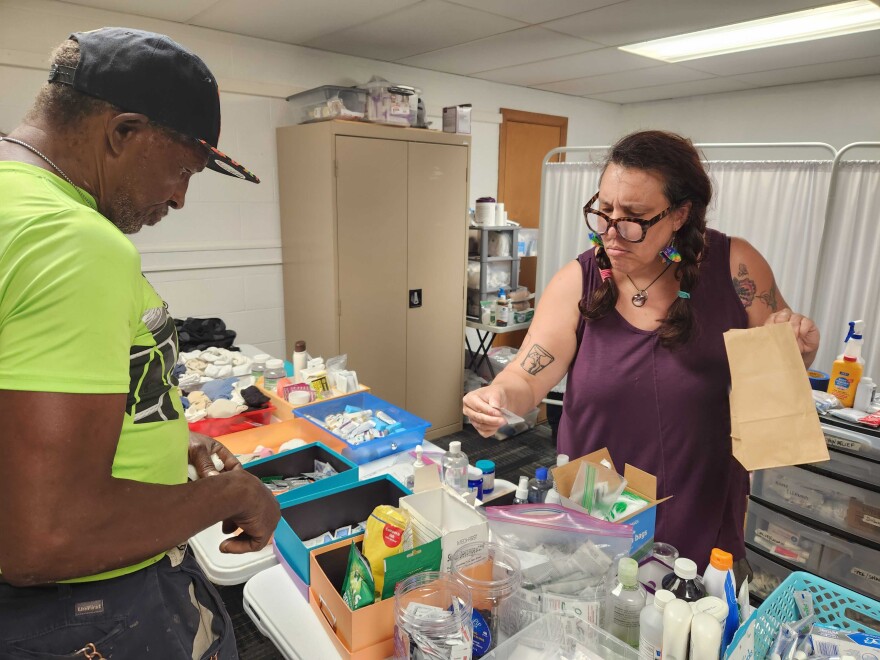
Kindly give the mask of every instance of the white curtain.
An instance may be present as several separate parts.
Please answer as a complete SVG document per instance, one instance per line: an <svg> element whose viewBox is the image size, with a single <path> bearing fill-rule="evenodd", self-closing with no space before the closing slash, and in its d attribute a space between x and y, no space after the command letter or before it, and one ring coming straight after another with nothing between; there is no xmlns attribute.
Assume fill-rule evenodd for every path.
<svg viewBox="0 0 880 660"><path fill-rule="evenodd" d="M706 165L713 183L714 197L707 214L709 226L733 235L744 237L763 254L774 271L780 290L791 307L796 310L810 310L831 167L831 161L708 161ZM581 208L597 190L601 167L600 163L584 162L580 163L550 163L546 165L537 271L537 289L538 297L555 272L589 246Z"/></svg>
<svg viewBox="0 0 880 660"><path fill-rule="evenodd" d="M880 161L850 161L841 163L836 176L836 193L833 200L824 242L821 246L819 291L811 313L822 334L820 351L814 364L815 368L829 372L836 356L841 353L848 321L862 319L866 322L863 352L865 363L865 374L876 379L880 376L880 234L878 230L880 213Z"/></svg>
<svg viewBox="0 0 880 660"><path fill-rule="evenodd" d="M811 306L831 170L831 161L710 161L705 163L714 187L713 201L707 213L708 226L747 240L766 258L773 271L780 291L791 309L807 314Z"/></svg>
<svg viewBox="0 0 880 660"><path fill-rule="evenodd" d="M536 278L536 298L540 298L541 294L557 271L588 248L589 244L582 208L597 191L602 164L588 162L556 163L545 164L544 185L542 192L542 202Z"/></svg>

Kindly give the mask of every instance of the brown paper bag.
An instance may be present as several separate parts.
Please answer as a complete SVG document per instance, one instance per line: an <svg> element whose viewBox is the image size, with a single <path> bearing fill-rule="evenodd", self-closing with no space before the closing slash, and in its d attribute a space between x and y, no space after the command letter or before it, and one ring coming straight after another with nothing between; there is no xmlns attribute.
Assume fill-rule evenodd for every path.
<svg viewBox="0 0 880 660"><path fill-rule="evenodd" d="M798 349L793 329L787 322L744 330L736 329L724 333L732 384L730 399L733 455L748 471L829 460L829 455L816 411L804 365Z"/></svg>

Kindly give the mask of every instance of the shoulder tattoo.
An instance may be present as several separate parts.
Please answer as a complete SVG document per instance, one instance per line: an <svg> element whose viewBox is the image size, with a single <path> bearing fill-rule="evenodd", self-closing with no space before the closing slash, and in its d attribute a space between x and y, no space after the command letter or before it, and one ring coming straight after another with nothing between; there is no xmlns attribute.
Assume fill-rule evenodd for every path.
<svg viewBox="0 0 880 660"><path fill-rule="evenodd" d="M531 348L523 359L521 363L522 368L531 375L536 375L545 368L555 361L555 357L551 353L541 346L537 344L533 344Z"/></svg>
<svg viewBox="0 0 880 660"><path fill-rule="evenodd" d="M733 278L733 283L736 291L741 301L745 308L749 308L754 300L756 293L756 285L754 280L750 278L746 265L740 262L737 276Z"/></svg>
<svg viewBox="0 0 880 660"><path fill-rule="evenodd" d="M778 298L778 290L774 280L768 292L759 294L757 297L769 307L772 312L777 312L779 307Z"/></svg>

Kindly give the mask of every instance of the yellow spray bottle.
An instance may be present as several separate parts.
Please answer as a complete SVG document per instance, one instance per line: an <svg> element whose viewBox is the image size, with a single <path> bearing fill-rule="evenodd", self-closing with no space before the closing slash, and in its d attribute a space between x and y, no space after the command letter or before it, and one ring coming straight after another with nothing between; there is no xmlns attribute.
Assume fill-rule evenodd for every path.
<svg viewBox="0 0 880 660"><path fill-rule="evenodd" d="M863 360L861 360L861 349L863 341L861 322L856 322L850 324L850 332L847 338L844 354L834 362L829 384L828 391L839 399L844 407L849 408L853 407L856 391L863 372Z"/></svg>

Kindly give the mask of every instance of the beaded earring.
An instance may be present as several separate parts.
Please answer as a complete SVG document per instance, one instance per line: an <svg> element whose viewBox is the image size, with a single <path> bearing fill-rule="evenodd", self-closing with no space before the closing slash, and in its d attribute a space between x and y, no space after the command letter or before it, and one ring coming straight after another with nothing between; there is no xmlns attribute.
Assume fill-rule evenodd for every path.
<svg viewBox="0 0 880 660"><path fill-rule="evenodd" d="M680 253L675 247L675 234L673 234L669 244L658 253L662 262L669 264L681 262L682 258Z"/></svg>
<svg viewBox="0 0 880 660"><path fill-rule="evenodd" d="M603 247L604 245L602 240L600 236L595 233L591 231L587 234L590 241L594 246Z"/></svg>

